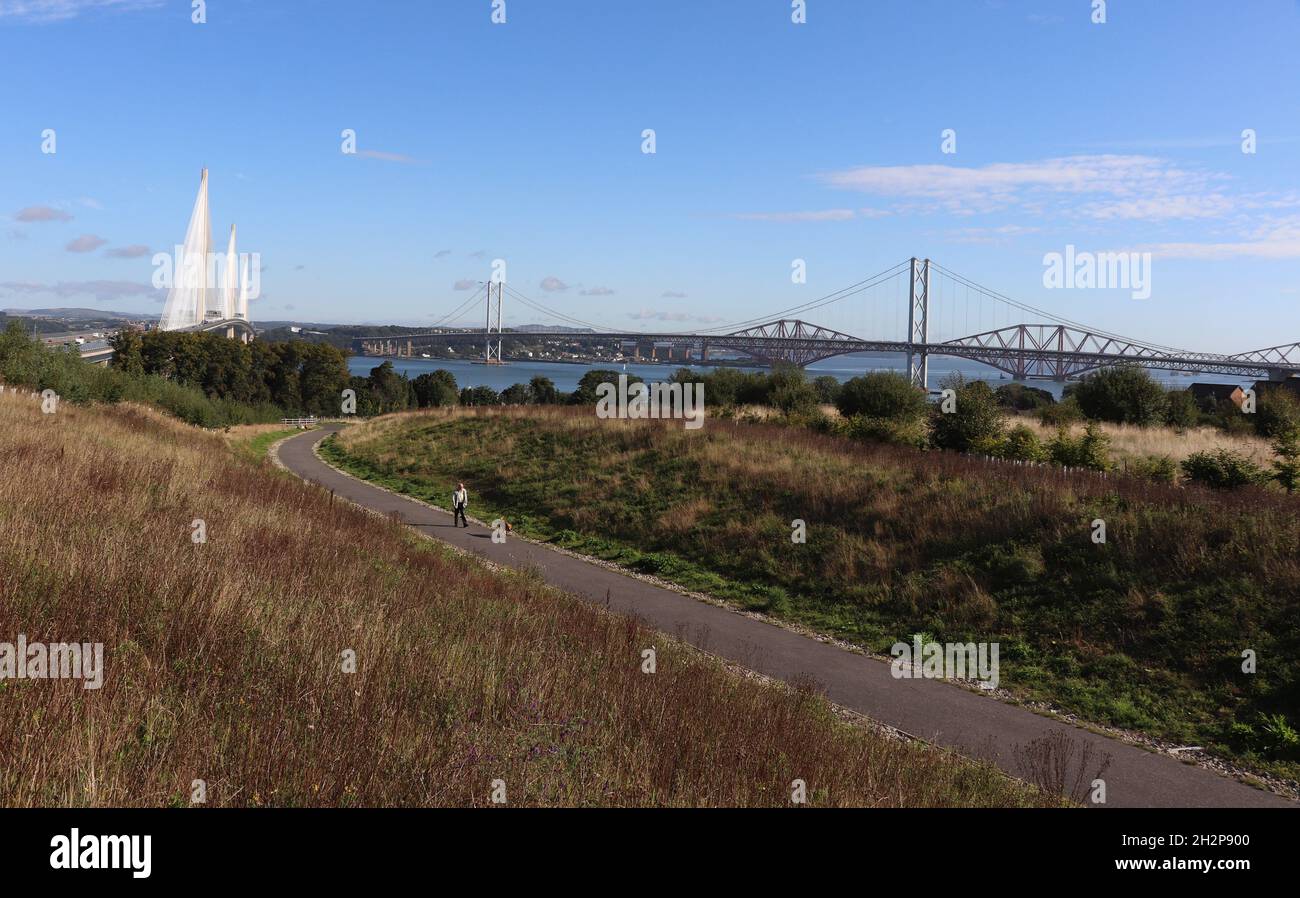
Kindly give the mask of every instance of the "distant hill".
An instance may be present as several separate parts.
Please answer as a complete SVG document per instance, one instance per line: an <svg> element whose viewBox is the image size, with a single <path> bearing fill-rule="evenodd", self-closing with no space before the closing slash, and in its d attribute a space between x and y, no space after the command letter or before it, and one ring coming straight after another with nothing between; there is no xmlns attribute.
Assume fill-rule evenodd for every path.
<svg viewBox="0 0 1300 898"><path fill-rule="evenodd" d="M7 308L0 311L9 316L18 316L36 318L59 318L105 320L128 320L151 319L159 317L157 312L147 313L128 313L99 309L68 307L69 308L21 309Z"/></svg>

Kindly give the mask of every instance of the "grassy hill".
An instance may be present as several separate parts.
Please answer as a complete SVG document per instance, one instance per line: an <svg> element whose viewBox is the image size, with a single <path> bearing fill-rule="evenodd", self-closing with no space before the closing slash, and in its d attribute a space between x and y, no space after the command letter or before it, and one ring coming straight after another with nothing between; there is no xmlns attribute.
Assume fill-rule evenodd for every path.
<svg viewBox="0 0 1300 898"><path fill-rule="evenodd" d="M1219 494L1086 473L992 463L968 456L849 441L796 428L711 420L702 431L685 431L679 422L600 421L587 410L530 410L432 412L383 418L345 431L329 449L332 459L354 473L443 504L455 480L466 480L481 519L503 514L519 530L882 651L920 631L940 641L997 641L1001 648L1002 684L1024 697L1050 700L1089 719L1217 750L1286 777L1300 772L1300 626L1300 502L1278 493ZM807 522L806 544L791 541L794 519ZM1107 541L1099 545L1091 539L1096 518L1106 521ZM1242 654L1253 650L1258 672L1242 673Z"/></svg>
<svg viewBox="0 0 1300 898"><path fill-rule="evenodd" d="M101 642L106 665L102 689L86 690L78 680L0 679L0 805L186 806L199 779L212 806L488 805L494 780L503 780L510 805L788 805L792 779L806 780L811 805L1035 805L1055 802L985 766L843 723L818 695L740 676L701 654L521 575L497 573L252 459L253 450L134 405L60 407L47 416L29 396L0 396L0 642ZM641 673L641 651L658 648L657 673ZM205 522L206 543L191 539L196 519ZM264 427L251 438L261 446L275 431ZM344 671L348 651L355 653L355 672Z"/></svg>

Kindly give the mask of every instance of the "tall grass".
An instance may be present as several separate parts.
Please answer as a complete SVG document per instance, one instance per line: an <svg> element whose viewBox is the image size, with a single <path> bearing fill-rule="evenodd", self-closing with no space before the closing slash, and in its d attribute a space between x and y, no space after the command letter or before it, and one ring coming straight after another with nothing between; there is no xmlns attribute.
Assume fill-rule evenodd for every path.
<svg viewBox="0 0 1300 898"><path fill-rule="evenodd" d="M1257 731L1270 714L1300 719L1300 505L1290 496L1253 489L1225 495L1142 480L988 461L970 456L856 442L796 428L710 419L703 431L685 431L679 421L601 421L585 409L428 412L382 419L344 431L332 452L350 471L440 501L456 480L465 480L482 515L504 514L518 529L882 651L921 630L943 641L997 641L1002 647L1002 683L1026 697L1051 700L1090 719L1219 749L1291 775L1300 770L1300 745L1278 748ZM1241 670L1246 649L1270 662L1252 675ZM807 524L807 543L792 543L792 521ZM1092 521L1106 522L1106 543L1093 542Z"/></svg>
<svg viewBox="0 0 1300 898"><path fill-rule="evenodd" d="M229 451L222 440L136 406L62 407L48 416L29 397L0 394L0 398L0 640L103 642L107 669L101 690L86 690L76 681L0 680L0 805L186 806L195 780L205 780L209 806L489 805L494 780L503 780L510 805L788 805L794 778L807 781L811 805L1015 805L1051 802L987 767L842 724L814 690L791 690L746 678L635 623L557 593L528 576L499 574ZM641 673L642 650L658 650L657 673ZM193 543L191 523L206 523L207 543ZM342 671L344 651L356 652L356 673Z"/></svg>

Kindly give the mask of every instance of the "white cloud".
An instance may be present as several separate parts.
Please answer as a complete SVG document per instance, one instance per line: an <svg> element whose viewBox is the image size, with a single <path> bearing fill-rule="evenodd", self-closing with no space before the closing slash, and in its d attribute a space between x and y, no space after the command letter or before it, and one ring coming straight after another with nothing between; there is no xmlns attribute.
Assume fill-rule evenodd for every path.
<svg viewBox="0 0 1300 898"><path fill-rule="evenodd" d="M670 298L679 299L686 298L686 293L681 291L672 290L668 290L661 293L662 298Z"/></svg>
<svg viewBox="0 0 1300 898"><path fill-rule="evenodd" d="M580 295L589 296L607 296L614 295L615 291L611 288L603 286L596 286L586 289L580 290Z"/></svg>
<svg viewBox="0 0 1300 898"><path fill-rule="evenodd" d="M472 279L462 279L455 281L453 287L454 290L461 291L469 290L474 288L478 282Z"/></svg>
<svg viewBox="0 0 1300 898"><path fill-rule="evenodd" d="M155 8L162 6L163 0L0 0L0 20L11 19L21 22L41 24L69 20L91 11L124 12Z"/></svg>
<svg viewBox="0 0 1300 898"><path fill-rule="evenodd" d="M1101 154L1064 157L1028 162L1006 162L967 167L944 164L857 167L818 175L819 180L830 187L916 201L955 214L985 213L1013 207L1040 215L1052 211L1047 207L1054 202L1066 212L1097 220L1125 219L1150 220L1216 217L1242 205L1242 198L1224 193L1227 175L1184 168L1166 159L1149 156ZM1080 198L1094 198L1081 205L1071 205Z"/></svg>
<svg viewBox="0 0 1300 898"><path fill-rule="evenodd" d="M562 292L569 289L568 285L558 278L554 276L547 276L540 283L541 289L548 292Z"/></svg>
<svg viewBox="0 0 1300 898"><path fill-rule="evenodd" d="M1218 261L1233 259L1300 259L1300 215L1269 222L1238 241L1172 242L1145 245L1139 248L1150 252L1159 259L1184 259Z"/></svg>

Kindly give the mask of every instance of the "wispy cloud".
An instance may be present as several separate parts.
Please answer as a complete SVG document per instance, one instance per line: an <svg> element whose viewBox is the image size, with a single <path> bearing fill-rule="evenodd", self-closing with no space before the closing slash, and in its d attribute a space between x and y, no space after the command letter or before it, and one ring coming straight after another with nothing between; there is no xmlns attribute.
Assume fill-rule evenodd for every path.
<svg viewBox="0 0 1300 898"><path fill-rule="evenodd" d="M650 320L670 322L687 322L714 323L724 320L722 317L694 315L689 313L642 309L640 311L628 313L628 317L635 320Z"/></svg>
<svg viewBox="0 0 1300 898"><path fill-rule="evenodd" d="M671 290L666 290L661 295L662 298L670 298L679 299L686 298L686 293L681 291Z"/></svg>
<svg viewBox="0 0 1300 898"><path fill-rule="evenodd" d="M0 293L11 295L47 295L65 299L90 296L99 301L109 301L130 298L143 298L159 301L165 297L165 291L156 290L152 285L125 281L101 280L83 281L62 281L50 284L33 282L0 282Z"/></svg>
<svg viewBox="0 0 1300 898"><path fill-rule="evenodd" d="M85 253L92 252L107 243L105 239L96 235L89 234L80 236L68 243L65 247L67 251L77 253Z"/></svg>
<svg viewBox="0 0 1300 898"><path fill-rule="evenodd" d="M730 217L742 220L774 222L806 222L839 221L851 220L856 216L853 209L829 209L827 210L805 211L737 213Z"/></svg>
<svg viewBox="0 0 1300 898"><path fill-rule="evenodd" d="M1235 241L1171 242L1142 245L1139 249L1152 252L1159 259L1183 259L1217 261L1236 259L1258 259L1271 260L1300 258L1300 215L1267 222Z"/></svg>
<svg viewBox="0 0 1300 898"><path fill-rule="evenodd" d="M59 221L64 222L73 220L73 216L66 211L43 205L37 205L24 208L15 214L15 219L20 222L38 222Z"/></svg>
<svg viewBox="0 0 1300 898"><path fill-rule="evenodd" d="M934 210L958 214L972 214L1014 209L1039 215L1059 211L1097 220L1115 219L1154 220L1215 217L1242 205L1242 199L1227 193L1228 175L1183 167L1168 160L1148 155L1077 155L1029 162L1006 162L970 167L942 164L858 167L821 174L818 180L831 187L921 202Z"/></svg>
<svg viewBox="0 0 1300 898"><path fill-rule="evenodd" d="M112 248L106 251L106 255L113 258L130 259L142 257L150 254L150 247L143 245L128 245L130 246Z"/></svg>
<svg viewBox="0 0 1300 898"><path fill-rule="evenodd" d="M540 283L540 288L545 291L550 292L562 292L568 290L569 286L556 276L546 276Z"/></svg>
<svg viewBox="0 0 1300 898"><path fill-rule="evenodd" d="M28 23L43 24L69 20L89 12L99 11L112 12L126 12L160 7L165 0L0 0L0 21L9 20Z"/></svg>
<svg viewBox="0 0 1300 898"><path fill-rule="evenodd" d="M464 291L472 289L476 286L478 282L472 279L461 279L456 281L453 286L453 289L457 291Z"/></svg>
<svg viewBox="0 0 1300 898"><path fill-rule="evenodd" d="M610 296L615 294L615 290L611 288L603 286L595 286L590 288L579 290L580 295L589 296Z"/></svg>
<svg viewBox="0 0 1300 898"><path fill-rule="evenodd" d="M405 164L424 164L424 160L417 159L404 154L373 150L369 150L363 149L358 151L356 155L363 157L398 163Z"/></svg>

